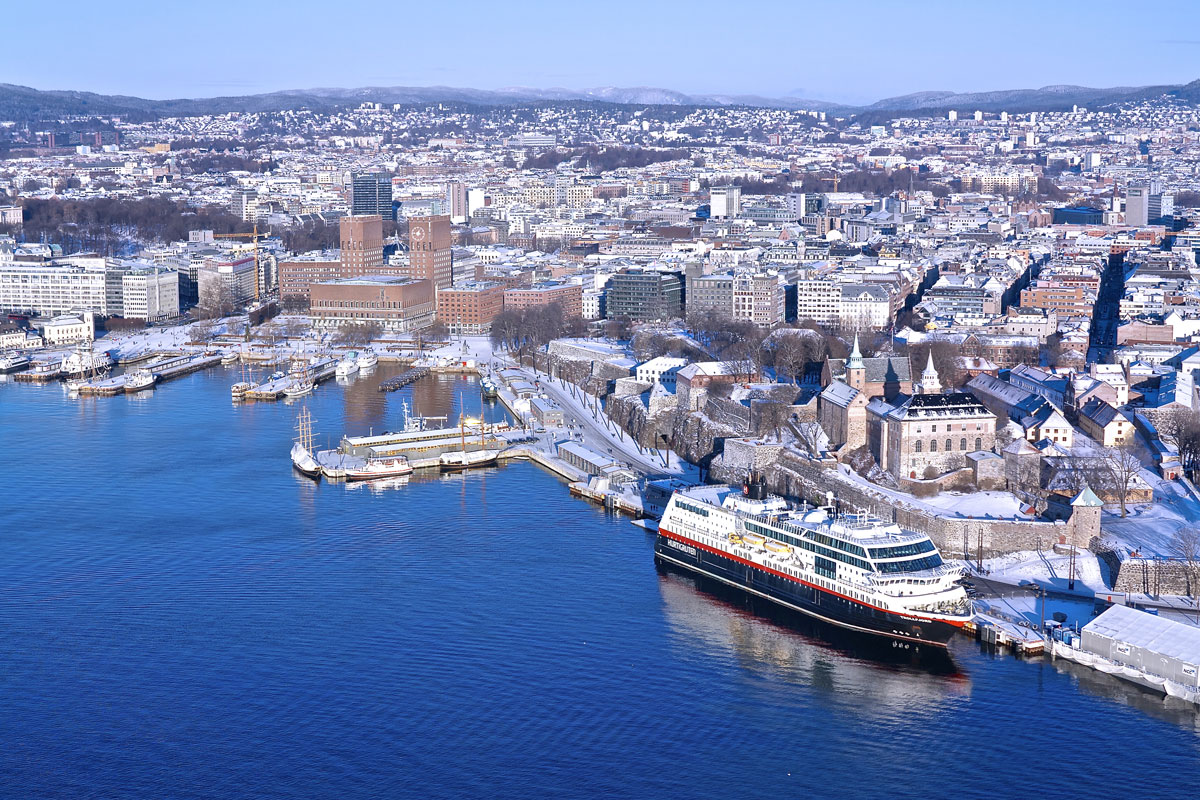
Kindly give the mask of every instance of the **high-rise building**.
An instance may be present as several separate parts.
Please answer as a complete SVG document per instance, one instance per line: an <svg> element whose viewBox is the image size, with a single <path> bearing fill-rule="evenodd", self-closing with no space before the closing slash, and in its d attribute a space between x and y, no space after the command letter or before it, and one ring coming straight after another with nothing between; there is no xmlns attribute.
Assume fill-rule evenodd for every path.
<svg viewBox="0 0 1200 800"><path fill-rule="evenodd" d="M392 190L391 177L385 173L372 172L368 173L354 173L352 177L352 214L357 215L381 215L392 219Z"/></svg>
<svg viewBox="0 0 1200 800"><path fill-rule="evenodd" d="M453 282L453 269L451 243L451 221L448 215L409 217L409 274L416 280L430 280L436 290L451 286Z"/></svg>
<svg viewBox="0 0 1200 800"><path fill-rule="evenodd" d="M458 181L449 181L446 186L446 208L453 224L461 224L466 222L469 216L468 192L466 185Z"/></svg>
<svg viewBox="0 0 1200 800"><path fill-rule="evenodd" d="M732 185L731 186L715 187L710 188L710 216L714 219L730 219L735 218L739 215L741 207L741 186Z"/></svg>
<svg viewBox="0 0 1200 800"><path fill-rule="evenodd" d="M348 216L340 219L341 255L341 277L355 277L365 275L375 275L384 271L382 217L376 214Z"/></svg>
<svg viewBox="0 0 1200 800"><path fill-rule="evenodd" d="M1131 186L1127 188L1125 220L1127 225L1140 227L1149 224L1150 187L1144 186Z"/></svg>

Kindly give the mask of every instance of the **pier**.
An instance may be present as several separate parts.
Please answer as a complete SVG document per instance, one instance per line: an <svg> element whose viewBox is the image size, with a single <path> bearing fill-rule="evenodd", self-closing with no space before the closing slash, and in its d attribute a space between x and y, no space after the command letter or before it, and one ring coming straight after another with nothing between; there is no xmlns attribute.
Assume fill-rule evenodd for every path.
<svg viewBox="0 0 1200 800"><path fill-rule="evenodd" d="M145 366L155 377L156 385L180 377L218 365L221 356L181 355L171 356ZM114 396L126 392L127 374L89 381L78 389L80 396Z"/></svg>
<svg viewBox="0 0 1200 800"><path fill-rule="evenodd" d="M396 391L430 374L432 370L428 367L414 367L409 369L397 376L381 383L379 387L379 391L384 392L389 392Z"/></svg>
<svg viewBox="0 0 1200 800"><path fill-rule="evenodd" d="M308 379L315 385L334 377L338 360L330 357L323 357L313 362L307 363L303 368L294 370L281 378L266 381L247 391L243 397L248 400L277 400L284 396L286 389L298 381Z"/></svg>

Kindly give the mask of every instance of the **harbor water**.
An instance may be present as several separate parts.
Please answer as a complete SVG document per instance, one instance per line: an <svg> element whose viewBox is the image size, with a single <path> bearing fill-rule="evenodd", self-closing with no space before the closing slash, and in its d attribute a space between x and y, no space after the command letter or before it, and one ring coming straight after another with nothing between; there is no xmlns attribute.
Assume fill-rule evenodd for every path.
<svg viewBox="0 0 1200 800"><path fill-rule="evenodd" d="M562 482L530 463L374 485L317 484L291 471L288 457L298 403L232 403L229 394L237 369L220 368L179 379L144 395L72 399L58 385L0 384L0 798L720 797L1015 797L1044 792L1080 797L1176 798L1200 787L1200 731L1195 713L1117 681L1069 665L989 653L963 637L946 653L921 653L843 633L754 604L735 592L654 568L652 537L625 519L569 497ZM426 414L480 413L479 385L465 378L431 376L392 394L377 391L382 370L343 385L330 381L305 399L321 447L342 435L399 430L404 401Z"/></svg>

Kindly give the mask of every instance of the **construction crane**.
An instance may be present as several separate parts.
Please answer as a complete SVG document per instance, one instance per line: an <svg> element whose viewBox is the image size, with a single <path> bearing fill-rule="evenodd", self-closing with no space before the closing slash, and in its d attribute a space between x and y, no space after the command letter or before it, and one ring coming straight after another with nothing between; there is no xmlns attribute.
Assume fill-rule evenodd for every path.
<svg viewBox="0 0 1200 800"><path fill-rule="evenodd" d="M266 233L259 233L257 224L254 224L252 232L248 233L214 234L214 238L246 239L250 239L253 244L255 270L254 275L254 297L256 301L260 299L261 290L260 283L260 270L259 243L261 239L268 238Z"/></svg>
<svg viewBox="0 0 1200 800"><path fill-rule="evenodd" d="M821 177L820 180L823 181L831 181L833 184L833 192L838 194L838 189L840 181L840 176L835 173L833 177Z"/></svg>

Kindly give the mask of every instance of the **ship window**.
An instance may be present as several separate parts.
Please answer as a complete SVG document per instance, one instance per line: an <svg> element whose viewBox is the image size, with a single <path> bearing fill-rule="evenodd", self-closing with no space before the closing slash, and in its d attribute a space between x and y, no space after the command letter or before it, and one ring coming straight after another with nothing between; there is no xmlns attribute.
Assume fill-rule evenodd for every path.
<svg viewBox="0 0 1200 800"><path fill-rule="evenodd" d="M935 568L943 564L941 556L935 553L925 557L906 561L884 562L877 565L881 573L897 573L918 571Z"/></svg>

